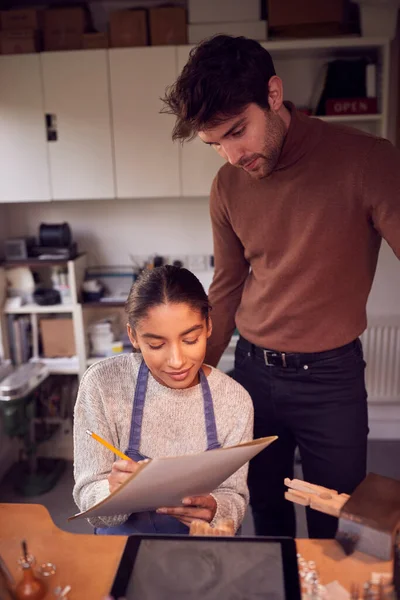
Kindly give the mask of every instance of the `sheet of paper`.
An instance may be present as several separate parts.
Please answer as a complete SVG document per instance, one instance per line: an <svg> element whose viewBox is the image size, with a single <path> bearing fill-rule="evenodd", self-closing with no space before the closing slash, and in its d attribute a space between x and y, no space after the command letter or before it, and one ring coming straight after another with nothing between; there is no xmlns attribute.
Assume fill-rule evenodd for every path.
<svg viewBox="0 0 400 600"><path fill-rule="evenodd" d="M278 438L274 436L234 446L207 451L199 454L175 457L157 458L141 465L136 473L131 476L124 484L106 498L89 509L70 518L69 520L85 517L109 516L154 510L164 506L176 506L180 505L184 497L189 496L209 494L241 467Z"/></svg>

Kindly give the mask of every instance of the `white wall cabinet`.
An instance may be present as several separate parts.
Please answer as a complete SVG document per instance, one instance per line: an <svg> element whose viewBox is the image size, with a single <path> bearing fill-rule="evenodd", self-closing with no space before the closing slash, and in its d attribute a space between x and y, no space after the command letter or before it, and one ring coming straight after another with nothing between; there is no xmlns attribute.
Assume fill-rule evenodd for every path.
<svg viewBox="0 0 400 600"><path fill-rule="evenodd" d="M182 196L209 196L211 185L214 177L219 169L225 162L213 148L203 143L197 136L193 141L185 142L180 148L180 157L182 177ZM178 68L180 74L187 61L192 46L182 46L177 48L178 54Z"/></svg>
<svg viewBox="0 0 400 600"><path fill-rule="evenodd" d="M99 199L115 197L108 67L108 54L106 50L43 53L41 57L42 63L45 113L54 116L56 139L48 143L53 200Z"/></svg>
<svg viewBox="0 0 400 600"><path fill-rule="evenodd" d="M118 198L175 197L180 196L179 153L178 144L173 144L171 137L174 121L173 117L160 113L162 106L161 99L166 87L175 81L177 76L176 47L151 47L141 48L113 49L109 51L113 126L117 193Z"/></svg>
<svg viewBox="0 0 400 600"><path fill-rule="evenodd" d="M0 162L1 166L0 187L0 202L50 201L51 197L45 121L42 90L42 83L39 54L30 55L0 56Z"/></svg>
<svg viewBox="0 0 400 600"><path fill-rule="evenodd" d="M223 162L215 151L201 142L198 138L181 146L171 140L175 117L160 112L166 87L172 84L187 61L191 46L173 46L63 52L0 57L0 157L2 168L0 183L0 202L117 198L154 198L208 196L213 178ZM277 73L283 78L285 97L299 106L308 105L321 70L329 60L350 56L364 56L377 67L378 114L321 117L328 121L344 123L393 140L393 127L389 126L390 43L385 39L343 37L335 39L287 40L267 42L263 44L273 57ZM54 115L56 140L46 141L45 113Z"/></svg>

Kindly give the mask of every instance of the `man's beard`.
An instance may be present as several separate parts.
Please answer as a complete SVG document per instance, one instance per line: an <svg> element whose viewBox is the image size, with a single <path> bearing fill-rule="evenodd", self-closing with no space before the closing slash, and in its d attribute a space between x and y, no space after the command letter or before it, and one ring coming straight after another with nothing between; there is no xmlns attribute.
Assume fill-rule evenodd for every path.
<svg viewBox="0 0 400 600"><path fill-rule="evenodd" d="M269 176L275 168L278 162L281 152L287 131L284 123L279 115L270 111L265 111L266 116L265 137L264 147L262 153L256 153L250 156L246 156L239 161L236 166L243 168L250 176L256 179L261 179ZM245 166L257 159L259 159L259 164L255 170L247 170Z"/></svg>

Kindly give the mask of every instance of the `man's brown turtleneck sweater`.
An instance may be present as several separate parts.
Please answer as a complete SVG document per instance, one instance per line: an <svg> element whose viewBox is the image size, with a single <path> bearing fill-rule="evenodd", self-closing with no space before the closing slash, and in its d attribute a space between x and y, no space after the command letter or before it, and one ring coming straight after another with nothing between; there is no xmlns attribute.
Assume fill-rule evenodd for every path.
<svg viewBox="0 0 400 600"><path fill-rule="evenodd" d="M261 180L254 180L244 171L227 164L221 168L213 183L210 202L214 242L215 272L209 295L212 306L213 333L209 343L207 363L215 365L226 347L236 325L241 335L258 346L288 352L317 352L342 346L359 336L366 328L366 304L373 280L382 236L400 259L400 153L386 140L367 135L355 129L332 125L303 115L288 103L291 119L278 164L271 175Z"/></svg>

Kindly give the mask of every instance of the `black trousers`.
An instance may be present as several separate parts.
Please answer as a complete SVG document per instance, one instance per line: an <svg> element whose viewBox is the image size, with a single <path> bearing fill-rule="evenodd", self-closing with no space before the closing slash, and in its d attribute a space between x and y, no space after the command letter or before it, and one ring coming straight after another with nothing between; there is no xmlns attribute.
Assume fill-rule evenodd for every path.
<svg viewBox="0 0 400 600"><path fill-rule="evenodd" d="M309 354L287 354L283 359L287 367L282 364L282 357L269 367L266 363L271 361L261 349L240 338L236 348L234 378L251 394L255 412L254 437L258 438L277 434L280 438L251 461L249 471L250 501L257 535L282 536L295 536L296 527L294 505L284 499L284 477L293 478L295 448L299 448L305 481L350 494L366 475L367 436L368 432L367 397L364 374L365 366L360 340L332 351ZM313 538L333 538L336 532L337 519L307 508L308 535Z"/></svg>

